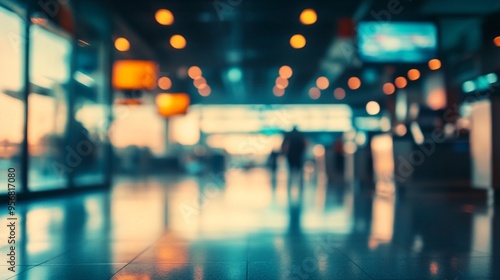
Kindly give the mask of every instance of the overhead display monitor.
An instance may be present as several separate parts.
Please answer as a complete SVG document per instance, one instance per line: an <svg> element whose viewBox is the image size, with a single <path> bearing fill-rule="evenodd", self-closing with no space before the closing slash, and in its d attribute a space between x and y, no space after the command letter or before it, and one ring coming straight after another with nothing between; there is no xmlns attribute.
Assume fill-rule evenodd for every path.
<svg viewBox="0 0 500 280"><path fill-rule="evenodd" d="M362 22L358 24L358 45L360 58L365 62L386 63L422 63L436 57L437 49L437 30L435 24L428 22Z"/></svg>

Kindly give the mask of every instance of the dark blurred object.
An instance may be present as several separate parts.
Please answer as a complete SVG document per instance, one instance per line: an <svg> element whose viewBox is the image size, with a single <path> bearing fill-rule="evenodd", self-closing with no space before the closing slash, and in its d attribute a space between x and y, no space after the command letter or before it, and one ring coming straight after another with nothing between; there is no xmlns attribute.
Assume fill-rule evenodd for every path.
<svg viewBox="0 0 500 280"><path fill-rule="evenodd" d="M344 171L345 166L344 159L344 148L342 138L339 137L335 142L334 145L334 151L335 169L337 173L337 174L342 175Z"/></svg>
<svg viewBox="0 0 500 280"><path fill-rule="evenodd" d="M282 153L286 156L290 169L301 169L303 165L304 159L304 155L306 147L306 139L304 134L297 129L295 126L291 131L285 134L284 140L282 146Z"/></svg>
<svg viewBox="0 0 500 280"><path fill-rule="evenodd" d="M210 171L216 173L225 171L225 156L222 151L215 151L209 158L209 165Z"/></svg>
<svg viewBox="0 0 500 280"><path fill-rule="evenodd" d="M270 170L273 174L276 172L277 168L277 162L279 154L279 153L273 150L270 154L268 158L267 165Z"/></svg>

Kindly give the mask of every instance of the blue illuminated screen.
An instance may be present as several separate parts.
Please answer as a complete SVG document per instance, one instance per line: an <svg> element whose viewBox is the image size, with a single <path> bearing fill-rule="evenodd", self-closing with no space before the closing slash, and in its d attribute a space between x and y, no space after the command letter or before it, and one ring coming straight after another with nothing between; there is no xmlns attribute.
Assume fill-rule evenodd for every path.
<svg viewBox="0 0 500 280"><path fill-rule="evenodd" d="M363 61L370 62L391 62L414 63L424 62L430 59L435 58L437 49L437 31L435 25L431 23L426 23L394 22L390 23L372 22L362 22L358 24L358 44L360 57Z"/></svg>

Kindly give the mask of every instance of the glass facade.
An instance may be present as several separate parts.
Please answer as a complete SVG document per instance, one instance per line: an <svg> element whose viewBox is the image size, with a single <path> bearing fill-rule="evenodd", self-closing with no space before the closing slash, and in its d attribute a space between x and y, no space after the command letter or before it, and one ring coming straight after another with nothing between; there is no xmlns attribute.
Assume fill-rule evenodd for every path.
<svg viewBox="0 0 500 280"><path fill-rule="evenodd" d="M0 123L0 171L15 167L17 174L27 174L27 192L62 190L75 187L83 187L103 185L108 182L110 174L105 167L109 156L108 123L110 112L110 91L109 87L111 52L108 48L110 35L109 23L103 12L90 0L87 4L93 8L80 9L83 14L73 17L71 12L73 8L69 2L60 3L59 14L55 15L43 10L43 6L28 7L21 2L15 3L0 0ZM7 172L0 172L0 180L6 181ZM23 191L18 180L16 186L18 193ZM0 195L5 194L7 189L1 188Z"/></svg>
<svg viewBox="0 0 500 280"><path fill-rule="evenodd" d="M24 122L24 109L23 92L24 78L23 80L24 50L23 40L24 34L24 25L20 16L0 6L0 47L0 124L0 166L0 182L7 182L7 169L14 168L19 172L21 164L22 142L24 138L23 132ZM0 194L7 192L7 188L0 188Z"/></svg>
<svg viewBox="0 0 500 280"><path fill-rule="evenodd" d="M73 155L67 156L70 151L69 147L65 147L65 138L68 119L68 90L70 79L70 65L71 45L69 39L34 24L30 31L30 93L28 99L28 139L29 163L28 167L29 189L33 191L67 187L69 170L78 164L77 158Z"/></svg>
<svg viewBox="0 0 500 280"><path fill-rule="evenodd" d="M75 85L74 90L79 93L74 96L73 105L74 109L71 117L72 121L70 128L70 134L74 137L71 141L74 148L81 158L81 163L79 167L75 169L74 178L75 186L84 186L103 183L105 180L105 176L107 137L107 130L108 126L107 117L109 113L109 107L106 103L108 91L106 87L107 83L108 75L106 75L106 51L104 41L100 34L99 30L95 30L92 26L85 27L90 31L84 39L79 39L75 47L75 70L74 75Z"/></svg>

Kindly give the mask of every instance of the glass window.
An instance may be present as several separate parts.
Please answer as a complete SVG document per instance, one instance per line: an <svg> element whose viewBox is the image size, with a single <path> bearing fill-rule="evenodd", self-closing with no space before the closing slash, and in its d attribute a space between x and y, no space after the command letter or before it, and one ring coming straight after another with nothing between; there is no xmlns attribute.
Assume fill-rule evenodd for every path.
<svg viewBox="0 0 500 280"><path fill-rule="evenodd" d="M71 134L76 137L74 145L82 160L82 164L75 170L74 182L76 186L84 186L100 184L104 183L105 177L105 170L104 166L105 154L105 143L107 132L107 124L102 121L106 119L106 106L100 104L96 104L88 100L80 100L84 102L79 103L76 113L75 119L75 124L72 128Z"/></svg>
<svg viewBox="0 0 500 280"><path fill-rule="evenodd" d="M67 99L70 74L70 60L71 46L69 40L37 25L31 25L30 72L31 90L28 100L28 147L30 159L28 168L29 184L29 190L34 191L62 188L67 186L68 175L82 162L74 149L66 145L65 133L68 113Z"/></svg>
<svg viewBox="0 0 500 280"><path fill-rule="evenodd" d="M75 50L76 54L76 69L74 74L75 86L75 107L74 124L70 126L71 146L74 147L81 159L81 164L75 169L74 176L74 185L80 187L102 184L105 180L105 164L107 133L108 124L106 122L109 107L106 103L106 92L107 92L105 79L108 77L105 72L105 62L104 55L105 47L99 37L91 37L88 35L83 39L79 39L79 43ZM88 32L94 34L98 34L98 31Z"/></svg>
<svg viewBox="0 0 500 280"><path fill-rule="evenodd" d="M18 178L19 178L20 166L21 144L23 140L24 112L24 105L22 96L23 82L23 56L24 52L23 35L24 27L21 18L16 14L1 7L0 8L0 109L0 182L7 182L7 168L16 168ZM16 189L21 191L20 181L16 179ZM6 193L8 188L2 187L0 193Z"/></svg>

